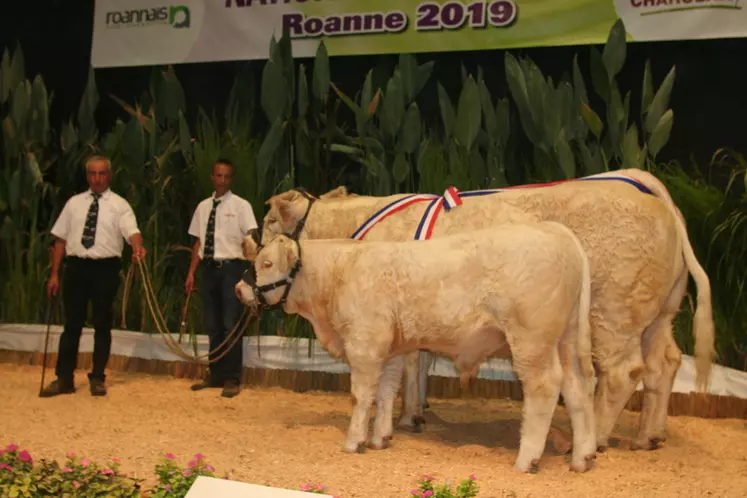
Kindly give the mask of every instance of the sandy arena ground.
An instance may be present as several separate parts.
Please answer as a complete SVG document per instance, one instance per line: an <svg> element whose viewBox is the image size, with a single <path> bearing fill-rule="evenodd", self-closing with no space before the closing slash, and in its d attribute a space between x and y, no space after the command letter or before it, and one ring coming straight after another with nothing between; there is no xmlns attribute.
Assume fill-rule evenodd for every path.
<svg viewBox="0 0 747 498"><path fill-rule="evenodd" d="M499 400L432 400L423 434L396 431L390 449L350 455L341 450L352 407L349 395L316 392L300 394L277 388L247 388L235 399L220 398L218 390L189 391L190 380L135 374L110 373L108 397L90 397L85 372L77 371L77 393L49 399L38 398L41 367L0 364L0 445L18 443L35 458L62 458L69 450L97 461L120 457L123 471L141 478L150 477L154 465L165 452L173 452L183 466L194 453L202 452L221 475L226 471L231 479L265 485L295 489L308 480L327 484L330 493L340 497L407 498L423 472L454 482L474 473L481 487L478 497L665 497L747 497L747 423L743 420L709 420L686 417L669 417L669 439L655 452L632 452L625 448L634 434L638 414L624 412L610 451L598 456L596 468L585 474L570 473L564 455L549 441L538 475L525 475L512 470L518 447L521 403ZM558 407L552 430L570 432L570 425L563 407ZM47 380L54 374L47 368Z"/></svg>

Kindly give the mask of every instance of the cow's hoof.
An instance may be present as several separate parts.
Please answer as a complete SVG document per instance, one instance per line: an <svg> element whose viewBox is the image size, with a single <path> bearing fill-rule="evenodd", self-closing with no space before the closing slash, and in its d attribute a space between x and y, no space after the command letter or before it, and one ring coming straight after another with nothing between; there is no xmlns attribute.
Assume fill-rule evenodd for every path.
<svg viewBox="0 0 747 498"><path fill-rule="evenodd" d="M597 452L600 453L604 453L607 451L608 447L608 445L607 444L601 445L602 444L597 444Z"/></svg>
<svg viewBox="0 0 747 498"><path fill-rule="evenodd" d="M642 439L637 439L632 441L630 446L631 450L643 450L648 451L655 450L659 448L659 443L663 441L663 439L655 437L650 438Z"/></svg>
<svg viewBox="0 0 747 498"><path fill-rule="evenodd" d="M429 403L427 401L423 403L422 407L425 411L425 409L429 409L430 407Z"/></svg>
<svg viewBox="0 0 747 498"><path fill-rule="evenodd" d="M383 450L389 448L390 444L391 436L387 436L389 437L384 437L381 441L377 443L372 440L368 445L368 449L369 448L373 450Z"/></svg>
<svg viewBox="0 0 747 498"><path fill-rule="evenodd" d="M583 473L593 469L596 458L596 454L595 454L585 456L583 462L572 462L570 466L571 470L576 472Z"/></svg>
<svg viewBox="0 0 747 498"><path fill-rule="evenodd" d="M539 459L535 459L527 464L520 464L517 462L514 467L521 472L524 473L536 474L539 470Z"/></svg>
<svg viewBox="0 0 747 498"><path fill-rule="evenodd" d="M366 445L364 442L358 443L352 442L354 443L348 443L346 442L343 448L344 451L348 453L364 453L366 450Z"/></svg>

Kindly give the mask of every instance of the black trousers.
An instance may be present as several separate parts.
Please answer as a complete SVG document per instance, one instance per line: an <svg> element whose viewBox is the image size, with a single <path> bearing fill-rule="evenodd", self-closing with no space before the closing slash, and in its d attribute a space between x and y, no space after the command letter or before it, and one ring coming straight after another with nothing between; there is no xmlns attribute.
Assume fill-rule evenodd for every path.
<svg viewBox="0 0 747 498"><path fill-rule="evenodd" d="M200 288L203 303L204 325L205 331L209 337L209 347L211 351L223 343L239 322L243 309L243 305L236 296L234 288L242 276L245 265L245 261L236 259L225 261L221 264L210 260L202 261L202 278ZM243 372L243 342L240 338L231 349L218 361L210 364L210 382L221 384L228 380L234 380L240 383ZM224 353L230 342L215 354L210 355L210 360Z"/></svg>
<svg viewBox="0 0 747 498"><path fill-rule="evenodd" d="M60 337L56 373L57 377L72 384L77 361L81 332L86 318L89 301L92 305L94 331L93 367L88 379L105 380L105 369L110 355L111 343L111 333L113 318L113 302L119 288L121 263L120 258L88 259L69 257L65 259L65 271L62 284L64 308L66 320L63 332Z"/></svg>

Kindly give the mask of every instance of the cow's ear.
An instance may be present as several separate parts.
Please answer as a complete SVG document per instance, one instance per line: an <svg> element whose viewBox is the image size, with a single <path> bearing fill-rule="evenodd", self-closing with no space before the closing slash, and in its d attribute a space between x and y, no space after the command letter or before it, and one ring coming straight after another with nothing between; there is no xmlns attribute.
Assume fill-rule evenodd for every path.
<svg viewBox="0 0 747 498"><path fill-rule="evenodd" d="M292 239L284 235L281 235L283 244L282 246L285 253L287 267L290 268L294 265L297 257L294 247L296 244Z"/></svg>
<svg viewBox="0 0 747 498"><path fill-rule="evenodd" d="M292 220L292 204L289 200L278 199L275 203L275 207L284 225L290 224Z"/></svg>
<svg viewBox="0 0 747 498"><path fill-rule="evenodd" d="M250 261L254 261L256 258L259 251L259 244L255 237L255 233L251 232L243 238L242 245L242 251L245 258ZM256 229L252 231L256 233Z"/></svg>
<svg viewBox="0 0 747 498"><path fill-rule="evenodd" d="M348 196L348 189L344 186L340 186L320 196L320 199L328 199L344 197Z"/></svg>

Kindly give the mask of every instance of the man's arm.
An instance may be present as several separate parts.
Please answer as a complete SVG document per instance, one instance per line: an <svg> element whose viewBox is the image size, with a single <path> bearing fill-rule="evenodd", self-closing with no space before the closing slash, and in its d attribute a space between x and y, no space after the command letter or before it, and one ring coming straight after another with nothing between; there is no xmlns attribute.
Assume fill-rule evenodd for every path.
<svg viewBox="0 0 747 498"><path fill-rule="evenodd" d="M49 300L58 293L59 287L59 270L61 261L65 254L66 245L66 241L58 237L55 237L55 241L52 249L51 262L51 274L47 284L47 296Z"/></svg>
<svg viewBox="0 0 747 498"><path fill-rule="evenodd" d="M195 275L196 269L200 261L199 255L199 251L201 244L200 239L196 239L193 245L192 250L192 254L189 268L187 278L185 284L185 290L189 293L194 290L194 285Z"/></svg>
<svg viewBox="0 0 747 498"><path fill-rule="evenodd" d="M130 236L128 240L133 250L133 259L136 261L141 261L146 256L146 251L143 245L143 241L142 236L140 232L136 232Z"/></svg>

